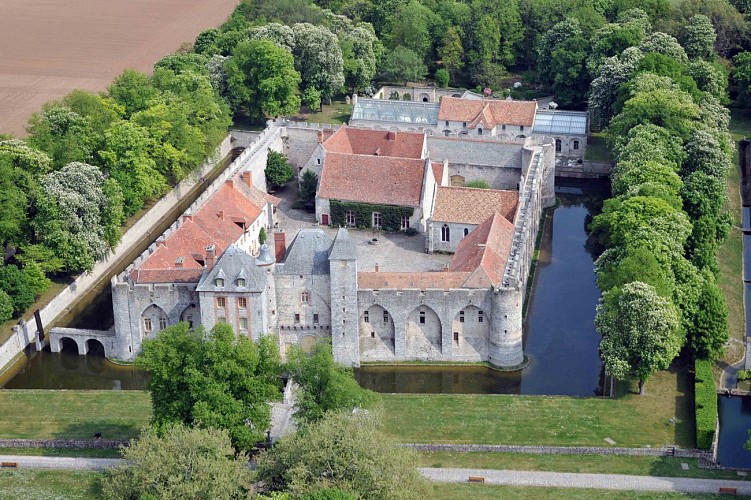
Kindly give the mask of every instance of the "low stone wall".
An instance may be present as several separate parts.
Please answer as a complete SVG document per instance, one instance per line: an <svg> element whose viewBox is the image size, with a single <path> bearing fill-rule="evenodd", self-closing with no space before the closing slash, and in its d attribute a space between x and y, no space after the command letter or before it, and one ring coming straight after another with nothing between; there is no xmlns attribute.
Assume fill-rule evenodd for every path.
<svg viewBox="0 0 751 500"><path fill-rule="evenodd" d="M570 157L558 157L556 163L556 169L555 173L556 177L587 179L608 179L615 164L604 162L595 162L584 160L579 163L576 158Z"/></svg>
<svg viewBox="0 0 751 500"><path fill-rule="evenodd" d="M87 440L59 439L0 439L0 448L51 448L74 449L115 449L129 444L128 440L95 439Z"/></svg>
<svg viewBox="0 0 751 500"><path fill-rule="evenodd" d="M551 454L598 455L649 456L671 456L683 458L694 458L711 460L711 454L700 450L690 449L684 449L676 447L650 448L602 447L576 447L542 446L501 445L463 444L421 444L407 443L402 445L419 451L442 452L481 452L504 453Z"/></svg>

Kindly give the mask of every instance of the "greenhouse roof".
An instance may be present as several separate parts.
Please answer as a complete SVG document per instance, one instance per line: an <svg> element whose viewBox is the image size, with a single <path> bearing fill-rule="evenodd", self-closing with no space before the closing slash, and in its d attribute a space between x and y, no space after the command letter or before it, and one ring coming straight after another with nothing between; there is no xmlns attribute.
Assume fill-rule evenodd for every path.
<svg viewBox="0 0 751 500"><path fill-rule="evenodd" d="M538 110L535 119L533 127L533 134L540 134L587 135L587 112L567 111Z"/></svg>
<svg viewBox="0 0 751 500"><path fill-rule="evenodd" d="M438 119L439 103L428 103L379 99L358 98L352 113L351 120L361 120L405 123L419 125L437 125Z"/></svg>

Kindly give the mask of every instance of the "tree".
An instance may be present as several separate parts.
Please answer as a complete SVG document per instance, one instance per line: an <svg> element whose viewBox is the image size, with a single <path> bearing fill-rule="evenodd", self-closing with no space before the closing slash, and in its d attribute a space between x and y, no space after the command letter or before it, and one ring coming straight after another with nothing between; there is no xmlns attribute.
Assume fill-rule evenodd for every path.
<svg viewBox="0 0 751 500"><path fill-rule="evenodd" d="M264 438L264 431L270 427L270 408L268 403L281 397L280 389L278 355L272 337L265 336L258 344L243 336L236 336L229 324L219 323L208 332L201 327L190 329L187 323L180 323L162 330L156 338L144 341L142 351L136 359L136 363L150 372L149 388L152 400L153 424L160 428L174 424L183 424L196 427L226 429L233 444L237 449L248 450Z"/></svg>
<svg viewBox="0 0 751 500"><path fill-rule="evenodd" d="M689 61L685 51L674 37L665 33L659 32L655 32L645 37L639 45L639 49L646 54L652 52L658 53L666 56L684 65Z"/></svg>
<svg viewBox="0 0 751 500"><path fill-rule="evenodd" d="M259 240L259 244L261 245L265 244L265 243L267 239L266 231L264 227L261 227L258 238Z"/></svg>
<svg viewBox="0 0 751 500"><path fill-rule="evenodd" d="M739 88L738 100L747 105L751 103L751 52L742 52L733 57L733 71L732 76Z"/></svg>
<svg viewBox="0 0 751 500"><path fill-rule="evenodd" d="M544 82L552 82L554 78L554 74L551 64L552 54L558 45L573 37L581 36L582 32L579 21L574 18L568 18L556 24L549 30L542 34L537 49L537 68L540 80Z"/></svg>
<svg viewBox="0 0 751 500"><path fill-rule="evenodd" d="M716 33L711 21L707 16L699 14L694 16L689 19L688 23L684 25L681 35L681 41L684 48L689 59L699 59L710 60L714 58L715 52Z"/></svg>
<svg viewBox="0 0 751 500"><path fill-rule="evenodd" d="M35 293L26 273L15 265L11 264L0 265L0 290L6 293L9 297L12 304L13 314L18 315L24 312L35 300Z"/></svg>
<svg viewBox="0 0 751 500"><path fill-rule="evenodd" d="M435 15L432 10L417 0L410 0L401 5L391 17L386 38L389 42L389 46L393 49L399 46L405 47L413 51L421 60L425 59L432 45L431 29L436 22Z"/></svg>
<svg viewBox="0 0 751 500"><path fill-rule="evenodd" d="M682 175L685 177L694 172L703 172L708 175L720 179L724 179L727 172L730 168L732 164L731 158L724 150L714 134L703 130L695 130L691 135L685 147L687 155L682 168Z"/></svg>
<svg viewBox="0 0 751 500"><path fill-rule="evenodd" d="M301 349L295 347L288 355L288 362L286 368L290 376L301 388L297 393L297 398L295 418L302 423L310 423L320 420L326 412L344 410L349 410L362 407L372 402L376 395L370 391L361 388L355 379L351 370L335 362L332 355L331 346L328 342L317 342L310 356Z"/></svg>
<svg viewBox="0 0 751 500"><path fill-rule="evenodd" d="M318 111L321 107L321 100L322 96L320 91L313 87L309 87L303 91L301 98L301 103L308 108L309 111Z"/></svg>
<svg viewBox="0 0 751 500"><path fill-rule="evenodd" d="M587 63L587 67L590 74L594 76L598 76L603 63L608 57L617 56L621 54L626 48L637 46L644 38L646 34L644 27L641 23L636 22L621 24L608 24L604 26L593 35L592 39L590 52Z"/></svg>
<svg viewBox="0 0 751 500"><path fill-rule="evenodd" d="M362 26L355 28L350 32L339 34L339 41L342 51L344 76L346 86L354 92L358 90L369 86L376 73L377 54L381 51L380 43L371 29Z"/></svg>
<svg viewBox="0 0 751 500"><path fill-rule="evenodd" d="M583 108L586 101L586 97L590 82L585 62L589 51L589 43L581 36L574 36L569 38L556 47L551 55L550 68L553 78L553 87L557 102L567 107Z"/></svg>
<svg viewBox="0 0 751 500"><path fill-rule="evenodd" d="M273 188L279 188L294 178L294 172L287 159L284 154L271 150L269 150L266 164L265 173L267 183Z"/></svg>
<svg viewBox="0 0 751 500"><path fill-rule="evenodd" d="M32 223L38 241L53 250L56 256L63 260L66 270L72 272L91 272L95 262L104 258L111 247L105 237L108 225L113 223L107 212L112 210L110 203L116 200L108 200L103 190L105 178L97 167L81 163L70 163L60 170L49 174L42 181L43 192L36 200L37 213Z"/></svg>
<svg viewBox="0 0 751 500"><path fill-rule="evenodd" d="M448 72L451 79L456 80L457 75L464 65L463 61L464 51L458 30L452 26L447 29L442 38L440 47L438 49L438 55L444 67Z"/></svg>
<svg viewBox="0 0 751 500"><path fill-rule="evenodd" d="M313 201L317 191L318 179L317 175L312 170L306 169L301 178L299 187L300 191L300 199L304 202Z"/></svg>
<svg viewBox="0 0 751 500"><path fill-rule="evenodd" d="M127 69L119 76L118 76L108 89L109 96L124 107L124 118L129 118L133 113L147 109L158 92L152 85L148 76L131 69Z"/></svg>
<svg viewBox="0 0 751 500"><path fill-rule="evenodd" d="M701 91L709 93L721 102L728 102L728 81L726 70L720 65L701 60L697 61L693 61L687 66L686 71L688 75L692 77Z"/></svg>
<svg viewBox="0 0 751 500"><path fill-rule="evenodd" d="M296 70L300 73L303 88L313 87L320 91L323 99L329 103L334 94L338 92L344 84L343 61L341 50L337 36L324 27L312 25L308 23L299 23L292 27L295 37L294 61Z"/></svg>
<svg viewBox="0 0 751 500"><path fill-rule="evenodd" d="M723 295L716 283L714 277L711 273L705 273L702 287L697 306L697 313L692 324L693 328L688 331L688 341L697 358L712 360L717 359L723 355L729 339L728 320L728 309Z"/></svg>
<svg viewBox="0 0 751 500"><path fill-rule="evenodd" d="M194 43L194 51L198 54L214 55L218 50L215 45L216 41L220 34L220 31L216 28L209 28L198 34Z"/></svg>
<svg viewBox="0 0 751 500"><path fill-rule="evenodd" d="M9 159L14 167L33 175L43 175L47 173L51 170L51 159L46 153L30 147L23 141L16 139L11 139L7 140L0 140L0 157Z"/></svg>
<svg viewBox="0 0 751 500"><path fill-rule="evenodd" d="M131 440L129 446L122 448L121 452L127 464L107 470L102 481L102 492L105 498L126 500L137 498L197 498L236 499L247 498L250 488L250 475L247 465L247 457L243 454L236 456L227 432L216 429L197 429L177 425L166 427L161 436L154 427L144 430L138 440Z"/></svg>
<svg viewBox="0 0 751 500"><path fill-rule="evenodd" d="M270 450L258 456L255 480L262 482L265 491L286 491L297 497L326 488L335 487L358 498L379 499L417 499L426 496L426 482L415 469L416 457L414 452L398 445L378 431L378 420L376 415L361 411L356 413L344 412L327 414L323 419L300 432L284 437Z"/></svg>
<svg viewBox="0 0 751 500"><path fill-rule="evenodd" d="M645 394L645 383L652 374L659 370L667 369L671 362L678 354L683 342L677 313L673 305L666 299L658 295L652 286L636 281L605 293L597 310L595 321L596 328L603 338L600 344L600 349L607 373L622 381L632 376L638 380L640 394Z"/></svg>
<svg viewBox="0 0 751 500"><path fill-rule="evenodd" d="M291 27L277 23L270 23L265 25L254 27L249 29L248 33L250 40L268 40L289 51L293 52L296 46L295 34Z"/></svg>
<svg viewBox="0 0 751 500"><path fill-rule="evenodd" d="M637 48L629 48L619 56L606 59L601 66L599 75L591 82L589 94L589 107L593 122L602 128L607 127L614 115L621 111L614 106L617 99L621 85L625 83L636 68L643 55Z"/></svg>
<svg viewBox="0 0 751 500"><path fill-rule="evenodd" d="M598 288L605 292L615 288L619 288L634 281L639 281L654 287L656 292L662 297L670 298L673 290L672 276L658 261L650 249L643 247L633 248L629 247L621 248L615 247L608 249L600 255L595 264Z"/></svg>
<svg viewBox="0 0 751 500"><path fill-rule="evenodd" d="M435 75L435 79L436 83L440 88L444 88L448 87L449 79L449 72L445 68L441 68L436 70Z"/></svg>
<svg viewBox="0 0 751 500"><path fill-rule="evenodd" d="M380 68L383 75L386 79L396 82L418 81L423 79L427 74L427 68L420 57L413 51L402 46L398 46L386 54Z"/></svg>
<svg viewBox="0 0 751 500"><path fill-rule="evenodd" d="M299 110L300 101L296 93L300 81L300 75L294 68L294 61L292 54L269 41L244 41L235 48L232 58L227 61L226 65L228 89L234 105L254 119L263 119L264 117L290 114Z"/></svg>
<svg viewBox="0 0 751 500"><path fill-rule="evenodd" d="M22 243L27 239L26 235L29 218L29 212L30 204L29 195L24 188L26 177L32 176L13 166L11 160L0 153L0 205L2 209L0 213L0 248L5 248L7 244L17 245Z"/></svg>
<svg viewBox="0 0 751 500"><path fill-rule="evenodd" d="M4 322L12 318L14 310L13 302L10 296L4 291L0 289L0 322Z"/></svg>

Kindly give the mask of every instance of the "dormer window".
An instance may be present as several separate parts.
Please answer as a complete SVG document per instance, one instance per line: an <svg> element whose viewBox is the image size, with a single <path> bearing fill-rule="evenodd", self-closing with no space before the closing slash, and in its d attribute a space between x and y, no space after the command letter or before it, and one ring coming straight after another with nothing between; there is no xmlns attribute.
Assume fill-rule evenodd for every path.
<svg viewBox="0 0 751 500"><path fill-rule="evenodd" d="M466 128L467 126L467 122L463 122L462 125L462 127Z"/></svg>
<svg viewBox="0 0 751 500"><path fill-rule="evenodd" d="M237 286L240 287L245 287L246 285L246 280L243 278L238 278L237 281Z"/></svg>
<svg viewBox="0 0 751 500"><path fill-rule="evenodd" d="M224 279L222 278L216 278L215 281L215 286L218 287L224 287Z"/></svg>

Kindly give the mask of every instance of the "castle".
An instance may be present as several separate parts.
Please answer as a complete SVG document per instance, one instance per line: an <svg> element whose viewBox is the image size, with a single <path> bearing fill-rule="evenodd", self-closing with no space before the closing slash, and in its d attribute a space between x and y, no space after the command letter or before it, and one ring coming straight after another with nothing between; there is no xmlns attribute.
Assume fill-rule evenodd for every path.
<svg viewBox="0 0 751 500"><path fill-rule="evenodd" d="M554 205L555 145L551 138L531 137L515 142L468 137L430 136L423 132L309 125L275 121L243 151L227 171L163 236L112 282L115 329L100 339L107 355L130 360L138 353L143 340L180 321L209 328L222 321L253 340L269 334L277 335L282 355L294 344L308 350L319 339L330 338L336 361L352 366L369 361L487 361L502 368L522 367L522 306L542 209ZM267 193L263 171L269 149L285 153L300 175L311 169L318 177L315 220L300 224L283 213L281 200ZM419 250L408 255L416 265L406 264L395 254L379 254L390 237L395 239L394 253L409 242L418 242ZM492 189L466 188L464 182L484 180ZM426 262L432 252L446 253L441 264ZM259 244L260 231L267 232L269 244Z"/></svg>

